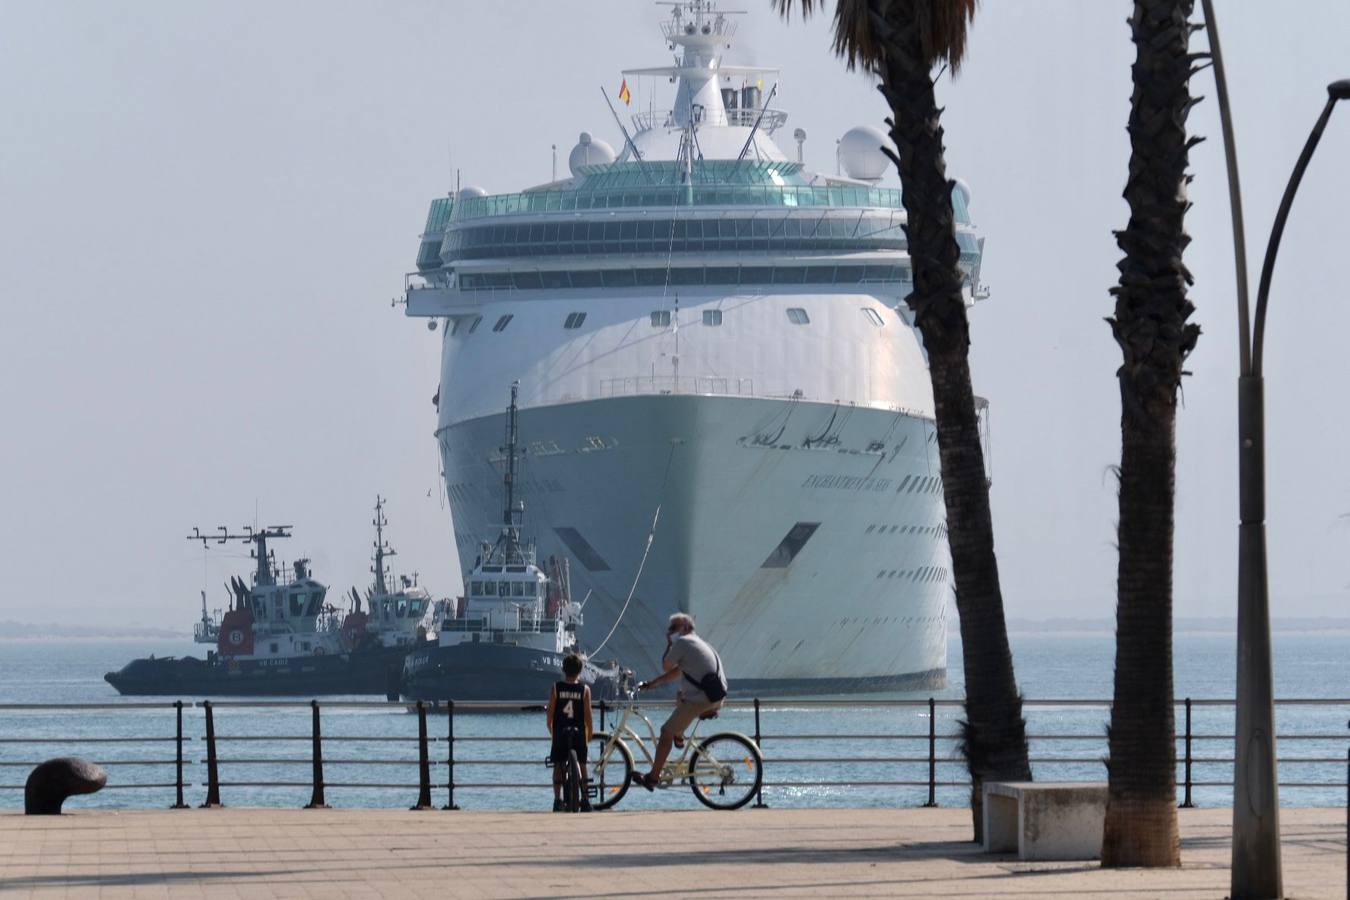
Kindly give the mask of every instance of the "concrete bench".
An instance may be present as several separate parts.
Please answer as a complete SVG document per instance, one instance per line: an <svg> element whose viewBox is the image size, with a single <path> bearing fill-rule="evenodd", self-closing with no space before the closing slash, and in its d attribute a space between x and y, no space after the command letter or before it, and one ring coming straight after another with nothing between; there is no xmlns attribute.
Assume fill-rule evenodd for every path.
<svg viewBox="0 0 1350 900"><path fill-rule="evenodd" d="M1107 783L986 782L983 786L983 831L985 852L995 853L1016 851L1020 860L1090 860L1100 858L1107 796Z"/></svg>

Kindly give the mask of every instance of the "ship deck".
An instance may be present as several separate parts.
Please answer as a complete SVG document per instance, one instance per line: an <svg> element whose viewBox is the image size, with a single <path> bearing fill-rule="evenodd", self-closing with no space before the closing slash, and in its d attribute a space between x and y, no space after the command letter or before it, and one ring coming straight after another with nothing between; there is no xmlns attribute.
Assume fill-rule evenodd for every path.
<svg viewBox="0 0 1350 900"><path fill-rule="evenodd" d="M857 810L629 811L576 816L518 813L330 809L322 810L253 809L79 811L77 797L69 815L47 818L0 813L0 888L10 896L189 897L532 897L959 896L965 898L1020 896L1155 897L1169 894L1222 897L1228 893L1230 809L1180 810L1183 867L1171 870L1102 870L1094 863L1020 863L1010 857L985 857L971 841L970 813L964 809ZM1346 837L1344 809L1288 809L1281 811L1286 894L1303 898L1344 897Z"/></svg>

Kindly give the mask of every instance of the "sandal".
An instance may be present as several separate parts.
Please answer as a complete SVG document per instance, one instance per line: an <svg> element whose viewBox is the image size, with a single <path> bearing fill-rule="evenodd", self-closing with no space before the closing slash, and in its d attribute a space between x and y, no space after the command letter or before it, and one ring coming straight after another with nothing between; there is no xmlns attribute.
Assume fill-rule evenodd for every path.
<svg viewBox="0 0 1350 900"><path fill-rule="evenodd" d="M659 782L659 776L655 773L648 773L638 779L638 783L649 792L654 792L655 788Z"/></svg>

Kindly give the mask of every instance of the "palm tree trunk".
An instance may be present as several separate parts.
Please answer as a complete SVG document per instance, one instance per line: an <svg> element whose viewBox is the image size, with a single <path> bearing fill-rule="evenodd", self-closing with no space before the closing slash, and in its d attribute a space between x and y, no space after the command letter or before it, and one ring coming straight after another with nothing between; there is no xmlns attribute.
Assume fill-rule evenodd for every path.
<svg viewBox="0 0 1350 900"><path fill-rule="evenodd" d="M972 781L971 807L976 841L982 840L982 784L991 780L1031 780L1025 725L1008 642L994 546L989 494L969 368L969 327L961 291L962 280L951 195L953 184L946 176L940 115L922 45L919 4L912 0L870 0L872 23L885 55L879 67L882 92L892 109L891 136L899 153L894 159L900 174L914 287L907 300L924 341L933 385L936 426L962 644L966 694L963 750Z"/></svg>
<svg viewBox="0 0 1350 900"><path fill-rule="evenodd" d="M1188 240L1184 228L1189 141L1184 121L1193 102L1187 89L1193 59L1188 50L1192 0L1136 0L1130 22L1137 55L1132 71L1134 86L1129 124L1132 152L1124 196L1131 210L1128 226L1116 236L1123 253L1114 316L1109 320L1124 360L1118 372L1122 405L1116 670L1108 749L1108 800L1102 858L1103 866L1174 866L1180 863L1175 780L1175 732L1172 660L1172 586L1177 396L1186 359L1198 339L1199 327L1185 322L1194 309L1186 296L1191 277L1181 258Z"/></svg>

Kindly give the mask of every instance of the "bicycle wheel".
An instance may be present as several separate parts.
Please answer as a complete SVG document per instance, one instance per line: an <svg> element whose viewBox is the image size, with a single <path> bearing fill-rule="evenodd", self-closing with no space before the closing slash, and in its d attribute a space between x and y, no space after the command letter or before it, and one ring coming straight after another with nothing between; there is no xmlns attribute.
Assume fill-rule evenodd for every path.
<svg viewBox="0 0 1350 900"><path fill-rule="evenodd" d="M581 780L579 762L575 750L568 750L568 759L564 767L563 795L565 811L571 813L580 811L581 805Z"/></svg>
<svg viewBox="0 0 1350 900"><path fill-rule="evenodd" d="M595 811L607 809L618 803L626 793L633 777L634 761L631 751L621 739L617 739L610 745L610 734L603 732L595 732L590 742L588 767L590 779L589 788L595 791L592 807Z"/></svg>
<svg viewBox="0 0 1350 900"><path fill-rule="evenodd" d="M754 798L762 782L762 759L759 750L747 737L732 733L719 733L711 736L699 743L691 755L689 781L694 794L701 802L713 809L732 810L742 807Z"/></svg>

